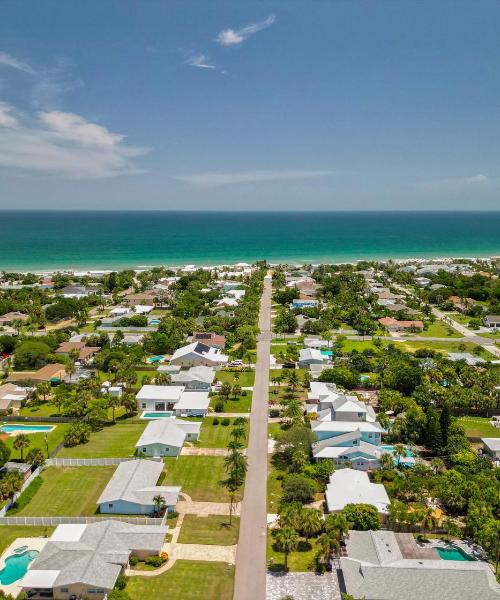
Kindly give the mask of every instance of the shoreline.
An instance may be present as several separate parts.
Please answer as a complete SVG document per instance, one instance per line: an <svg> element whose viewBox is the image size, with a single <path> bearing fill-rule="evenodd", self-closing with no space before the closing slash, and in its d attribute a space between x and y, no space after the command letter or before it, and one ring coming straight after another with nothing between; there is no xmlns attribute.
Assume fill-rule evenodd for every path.
<svg viewBox="0 0 500 600"><path fill-rule="evenodd" d="M146 271L156 268L163 268L175 270L181 270L191 267L203 269L226 269L248 267L252 266L255 262L266 259L262 258L253 260L218 263L212 261L208 262L185 262L148 264L136 265L129 264L94 266L90 267L86 266L68 266L39 268L21 267L5 267L0 263L0 271L11 272L25 274L31 273L37 275L54 275L60 273L66 273L78 276L98 276L113 272L127 270L133 270L137 272ZM361 262L371 262L403 264L410 263L422 264L433 263L450 263L461 260L478 262L500 259L500 248L497 254L473 255L439 256L423 255L407 257L387 257L383 258L377 257L368 257L353 259L338 260L329 258L300 259L288 258L267 260L269 266L276 266L280 264L286 264L296 266L303 266L309 264L316 266L323 264L330 265L337 265L346 264L355 265Z"/></svg>

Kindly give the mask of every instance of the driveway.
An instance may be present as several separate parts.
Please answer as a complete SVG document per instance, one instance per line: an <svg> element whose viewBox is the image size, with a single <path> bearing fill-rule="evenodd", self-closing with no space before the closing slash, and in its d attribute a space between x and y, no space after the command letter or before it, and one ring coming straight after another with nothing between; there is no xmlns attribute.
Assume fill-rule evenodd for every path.
<svg viewBox="0 0 500 600"><path fill-rule="evenodd" d="M319 575L312 573L267 573L267 579L266 600L280 600L287 596L293 597L294 600L341 600L338 578L336 572Z"/></svg>

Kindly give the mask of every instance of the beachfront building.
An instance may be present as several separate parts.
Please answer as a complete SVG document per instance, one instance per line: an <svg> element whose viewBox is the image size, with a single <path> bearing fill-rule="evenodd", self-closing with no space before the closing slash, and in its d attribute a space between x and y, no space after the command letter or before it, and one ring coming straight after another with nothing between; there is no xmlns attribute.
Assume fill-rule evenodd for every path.
<svg viewBox="0 0 500 600"><path fill-rule="evenodd" d="M375 484L370 481L367 473L348 468L344 468L334 472L330 476L330 480L326 488L325 496L328 512L340 512L349 504L368 504L374 506L382 519L386 518L390 501L389 497L383 484Z"/></svg>
<svg viewBox="0 0 500 600"><path fill-rule="evenodd" d="M213 367L217 369L227 365L228 361L228 356L222 353L220 349L205 344L200 342L194 342L177 349L171 357L170 364L177 365L183 367L204 366Z"/></svg>
<svg viewBox="0 0 500 600"><path fill-rule="evenodd" d="M420 547L412 535L381 530L379 531L350 531L346 540L345 555L340 558L340 564L347 593L353 597L371 600L500 600L500 588L488 563L478 560L459 558L460 552L455 550L456 560L443 559L436 547Z"/></svg>
<svg viewBox="0 0 500 600"><path fill-rule="evenodd" d="M162 497L167 511L171 512L175 509L181 489L179 486L158 486L157 484L163 469L163 462L139 459L120 463L97 501L100 514L154 515L158 508L154 499L158 496Z"/></svg>
<svg viewBox="0 0 500 600"><path fill-rule="evenodd" d="M182 417L193 416L204 416L207 414L210 400L208 395L208 391L186 391L185 386L166 386L144 385L138 393L136 399L139 410L157 412L166 412L170 411L176 416Z"/></svg>
<svg viewBox="0 0 500 600"><path fill-rule="evenodd" d="M192 442L198 440L202 422L186 421L174 418L162 418L150 421L136 444L136 451L139 456L156 457L172 456L176 457L180 455L183 446L186 441Z"/></svg>
<svg viewBox="0 0 500 600"><path fill-rule="evenodd" d="M99 522L86 524L66 524L58 526L28 570L21 583L23 590L30 600L40 600L50 598L57 600L69 600L73 598L91 598L97 600L104 600L114 587L119 575L127 568L131 554L143 559L153 555L158 555L162 550L168 528L164 526L147 526L103 519Z"/></svg>

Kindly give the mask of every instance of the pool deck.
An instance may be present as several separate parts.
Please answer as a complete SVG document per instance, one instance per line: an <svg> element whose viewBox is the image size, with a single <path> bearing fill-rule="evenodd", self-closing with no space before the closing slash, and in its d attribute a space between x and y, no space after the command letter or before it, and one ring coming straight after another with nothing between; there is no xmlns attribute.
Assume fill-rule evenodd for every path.
<svg viewBox="0 0 500 600"><path fill-rule="evenodd" d="M0 557L0 571L4 568L6 559L13 555L15 549L24 546L28 546L26 551L33 550L37 550L39 553L44 548L49 538L37 537L32 537L30 538L18 538L7 548L5 550ZM21 583L22 579L19 579L11 584L5 585L0 584L0 589L6 594L11 595L15 598L19 595L22 590ZM30 567L32 563L29 564L28 571Z"/></svg>
<svg viewBox="0 0 500 600"><path fill-rule="evenodd" d="M400 549L404 559L416 559L439 560L440 558L435 548L427 546L420 546L411 533L396 533L395 535Z"/></svg>

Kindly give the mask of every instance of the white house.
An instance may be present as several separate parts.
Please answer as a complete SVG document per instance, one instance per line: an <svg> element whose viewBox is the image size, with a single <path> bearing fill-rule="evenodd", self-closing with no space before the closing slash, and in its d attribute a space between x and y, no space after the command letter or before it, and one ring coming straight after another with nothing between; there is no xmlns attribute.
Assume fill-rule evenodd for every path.
<svg viewBox="0 0 500 600"><path fill-rule="evenodd" d="M140 410L158 412L171 411L177 416L204 416L207 414L210 401L207 391L186 391L185 386L166 386L144 385L135 397Z"/></svg>
<svg viewBox="0 0 500 600"><path fill-rule="evenodd" d="M172 356L169 364L178 365L183 367L204 366L220 368L228 364L228 356L223 354L220 349L209 346L199 342L193 342L193 343L177 349Z"/></svg>
<svg viewBox="0 0 500 600"><path fill-rule="evenodd" d="M367 473L352 469L347 468L336 471L330 475L330 480L325 493L328 512L338 512L344 509L347 504L369 504L375 507L381 516L387 515L390 500L383 484L377 484L371 483Z"/></svg>
<svg viewBox="0 0 500 600"><path fill-rule="evenodd" d="M483 445L484 451L495 461L500 461L500 438L481 438Z"/></svg>
<svg viewBox="0 0 500 600"><path fill-rule="evenodd" d="M185 386L186 391L195 390L204 390L209 391L214 380L216 371L211 367L201 366L192 367L186 371L181 371L171 375L171 381L172 385L180 385Z"/></svg>
<svg viewBox="0 0 500 600"><path fill-rule="evenodd" d="M156 508L154 498L160 495L164 500L167 511L174 511L181 490L180 486L156 486L163 469L163 462L148 460L132 460L120 463L97 501L100 513L105 514L130 514L149 515L154 513Z"/></svg>
<svg viewBox="0 0 500 600"><path fill-rule="evenodd" d="M299 350L299 368L306 368L313 364L325 364L329 362L329 355L322 354L322 353L319 349L311 348L307 348Z"/></svg>
<svg viewBox="0 0 500 600"><path fill-rule="evenodd" d="M185 441L196 441L199 437L201 426L201 422L196 422L186 421L174 418L165 418L150 421L136 444L136 451L139 456L147 456L151 457L166 456L179 456Z"/></svg>

